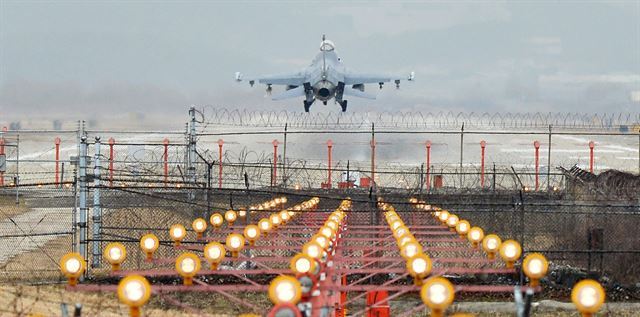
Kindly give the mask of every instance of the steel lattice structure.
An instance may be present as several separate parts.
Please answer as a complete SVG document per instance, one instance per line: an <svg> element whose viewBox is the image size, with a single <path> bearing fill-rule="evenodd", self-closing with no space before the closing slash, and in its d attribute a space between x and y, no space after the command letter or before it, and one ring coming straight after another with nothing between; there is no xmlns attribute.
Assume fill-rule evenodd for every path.
<svg viewBox="0 0 640 317"><path fill-rule="evenodd" d="M126 269L110 272L111 276L141 275L156 281L152 285L153 293L189 312L204 315L208 313L175 299L175 294L185 292L208 292L220 294L229 300L241 305L246 312L260 313L272 308L260 305L245 296L249 292L267 293L272 278L283 275L296 275L289 267L290 261L328 220L337 203L330 201L308 209L295 207L283 210L297 210L299 215L271 230L251 244L247 243L238 257L228 254L216 269L203 268L194 278L193 285L175 285L174 281L181 278L173 267L178 255L184 252L201 253L203 244L212 241L224 241L229 234L243 232L244 224L252 222L245 218L236 223L208 230L206 236L198 239L192 229L179 245L170 242L160 247L173 249L171 257L154 257L144 270ZM350 316L363 316L376 309L385 309L396 299L409 298L420 291L420 286L413 281L394 238L393 232L383 219L383 208L379 202L356 201L346 212L345 220L336 233L335 242L321 262L319 270L313 277L313 285L298 307L309 316L343 316L348 311ZM398 213L421 247L422 251L430 257L434 265L429 276L444 276L455 282L455 292L472 293L512 293L518 282L516 269L506 268L500 259L489 257L454 230L431 215L433 209L424 209L405 202L398 202ZM102 284L81 284L67 289L73 291L116 291L116 285ZM421 302L392 309L392 316L409 316L426 308ZM486 284L469 276L514 276L509 282ZM254 211L250 219L268 218L279 211ZM385 294L383 298L370 300L363 306L362 301L374 293ZM165 230L150 231L161 237ZM128 250L132 255L141 251ZM207 259L200 255L202 263Z"/></svg>

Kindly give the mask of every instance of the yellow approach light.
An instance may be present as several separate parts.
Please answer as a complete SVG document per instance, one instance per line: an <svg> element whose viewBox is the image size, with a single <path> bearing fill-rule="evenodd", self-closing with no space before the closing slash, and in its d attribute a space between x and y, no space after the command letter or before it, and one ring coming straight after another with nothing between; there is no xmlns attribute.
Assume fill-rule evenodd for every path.
<svg viewBox="0 0 640 317"><path fill-rule="evenodd" d="M140 316L140 308L148 302L151 294L151 287L148 281L145 277L138 275L129 275L121 280L118 285L117 291L119 300L130 307L130 316L135 317Z"/></svg>
<svg viewBox="0 0 640 317"><path fill-rule="evenodd" d="M86 269L86 264L84 258L78 253L68 253L61 258L60 262L60 266L62 273L67 277L69 286L76 286L79 278L84 272Z"/></svg>

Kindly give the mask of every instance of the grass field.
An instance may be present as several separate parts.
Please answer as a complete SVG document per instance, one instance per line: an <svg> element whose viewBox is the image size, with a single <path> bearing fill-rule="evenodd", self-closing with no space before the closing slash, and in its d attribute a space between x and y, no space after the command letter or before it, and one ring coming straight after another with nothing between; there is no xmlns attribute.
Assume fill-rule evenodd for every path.
<svg viewBox="0 0 640 317"><path fill-rule="evenodd" d="M63 285L30 286L26 285L2 285L0 289L0 316L61 316L61 303L66 303L71 313L76 303L82 303L82 316L127 316L128 308L118 302L115 293L95 293L67 291ZM143 309L143 316L197 316L201 314L209 316L237 316L242 313L250 313L242 307L217 294L166 294L160 296L155 294L151 300ZM453 316L453 312L467 312L474 316L501 317L514 316L515 312L503 312L510 304L502 302L491 303L487 302L477 303L464 302L461 307L454 305L449 311ZM579 317L578 313L572 310L568 304L557 309L535 305L531 316L536 317ZM640 306L633 304L623 306L618 304L603 308L597 316L616 316L625 317L640 316L640 312L636 310ZM404 310L409 306L414 306L418 304L414 297L406 300L399 300L392 303L392 315L394 310ZM247 294L255 305L262 307L270 307L267 298L261 294ZM170 303L170 298L180 301L192 307L192 311L179 308ZM487 312L487 306L501 312ZM413 316L427 316L426 310Z"/></svg>

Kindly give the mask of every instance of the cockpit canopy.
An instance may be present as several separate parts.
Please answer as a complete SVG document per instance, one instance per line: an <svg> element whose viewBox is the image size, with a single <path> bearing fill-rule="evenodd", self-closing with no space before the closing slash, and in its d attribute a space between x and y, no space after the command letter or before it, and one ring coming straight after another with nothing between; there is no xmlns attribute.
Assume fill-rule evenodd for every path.
<svg viewBox="0 0 640 317"><path fill-rule="evenodd" d="M321 43L320 47L320 51L332 51L335 49L335 45L332 41L328 40L323 40Z"/></svg>

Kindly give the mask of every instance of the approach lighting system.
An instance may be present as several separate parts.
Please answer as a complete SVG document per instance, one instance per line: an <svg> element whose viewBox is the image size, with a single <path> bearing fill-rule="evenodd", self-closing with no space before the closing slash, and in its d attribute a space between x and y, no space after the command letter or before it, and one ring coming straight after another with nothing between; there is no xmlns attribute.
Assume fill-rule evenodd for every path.
<svg viewBox="0 0 640 317"><path fill-rule="evenodd" d="M499 252L501 257L506 263L507 268L513 268L516 261L520 258L522 251L520 244L514 240L505 240L500 246Z"/></svg>
<svg viewBox="0 0 640 317"><path fill-rule="evenodd" d="M490 234L486 236L485 236L482 243L483 248L487 254L487 255L489 259L493 259L495 258L495 254L499 251L501 243L501 241L500 237L494 234Z"/></svg>
<svg viewBox="0 0 640 317"><path fill-rule="evenodd" d="M282 221L282 223L286 223L290 218L290 216L287 210L282 210L279 214L280 218Z"/></svg>
<svg viewBox="0 0 640 317"><path fill-rule="evenodd" d="M441 222L444 223L446 222L449 217L449 212L445 210L442 210L439 215L438 217Z"/></svg>
<svg viewBox="0 0 640 317"><path fill-rule="evenodd" d="M153 257L153 253L156 251L159 246L159 241L157 237L153 234L150 233L145 235L140 239L140 245L141 249L145 252L147 261L151 261Z"/></svg>
<svg viewBox="0 0 640 317"><path fill-rule="evenodd" d="M421 298L426 306L428 306L431 310L431 316L439 317L443 315L444 311L450 306L454 299L455 294L453 285L446 278L440 277L433 277L424 281L420 292Z"/></svg>
<svg viewBox="0 0 640 317"><path fill-rule="evenodd" d="M455 230L456 226L457 225L459 221L459 217L456 215L450 214L446 221L447 227L448 225L451 230Z"/></svg>
<svg viewBox="0 0 640 317"><path fill-rule="evenodd" d="M216 229L221 227L224 221L224 219L222 215L218 213L215 213L210 216L210 222L215 229L216 227Z"/></svg>
<svg viewBox="0 0 640 317"><path fill-rule="evenodd" d="M280 216L276 213L270 215L269 220L271 224L272 227L276 228L280 225L281 221L281 220Z"/></svg>
<svg viewBox="0 0 640 317"><path fill-rule="evenodd" d="M271 222L266 218L262 218L258 223L258 225L262 234L263 234L266 236L271 229Z"/></svg>
<svg viewBox="0 0 640 317"><path fill-rule="evenodd" d="M272 280L268 289L269 297L273 304L277 305L280 304L291 304L295 305L300 300L301 296L301 286L299 282L296 278L289 276L285 275L281 275Z"/></svg>
<svg viewBox="0 0 640 317"><path fill-rule="evenodd" d="M335 239L335 231L329 227L325 226L324 226L320 229L319 233L329 239Z"/></svg>
<svg viewBox="0 0 640 317"><path fill-rule="evenodd" d="M591 316L599 311L605 300L605 292L602 286L597 281L588 279L578 282L573 288L571 294L571 299L578 310L584 317Z"/></svg>
<svg viewBox="0 0 640 317"><path fill-rule="evenodd" d="M176 271L183 277L183 281L184 285L193 285L193 277L197 274L200 269L201 265L200 258L196 254L192 253L184 253L176 259L175 266Z"/></svg>
<svg viewBox="0 0 640 317"><path fill-rule="evenodd" d="M303 253L299 253L291 259L290 263L290 267L292 271L298 274L302 274L309 273L313 274L316 270L316 261L311 257Z"/></svg>
<svg viewBox="0 0 640 317"><path fill-rule="evenodd" d="M254 245L256 240L259 238L260 234L260 230L258 226L256 225L247 225L244 230L243 233L245 238L249 243L252 247Z"/></svg>
<svg viewBox="0 0 640 317"><path fill-rule="evenodd" d="M466 220L459 220L455 227L456 232L459 234L462 239L465 239L471 227L469 222Z"/></svg>
<svg viewBox="0 0 640 317"><path fill-rule="evenodd" d="M83 273L86 269L86 265L85 261L82 256L78 253L68 253L61 258L60 262L60 266L62 273L67 277L69 286L76 286L79 278Z"/></svg>
<svg viewBox="0 0 640 317"><path fill-rule="evenodd" d="M409 232L398 239L397 240L397 244L401 249L406 243L410 242L415 241L415 239Z"/></svg>
<svg viewBox="0 0 640 317"><path fill-rule="evenodd" d="M415 241L410 241L412 242L408 242L400 249L400 253L403 258L408 259L422 252L422 246L418 243Z"/></svg>
<svg viewBox="0 0 640 317"><path fill-rule="evenodd" d="M339 225L336 221L332 220L328 220L325 224L325 225L335 231L334 232L338 230L339 226Z"/></svg>
<svg viewBox="0 0 640 317"><path fill-rule="evenodd" d="M197 239L201 239L203 237L203 233L206 231L207 227L207 223L205 219L201 218L196 218L192 223L192 227L194 231L195 231L197 235Z"/></svg>
<svg viewBox="0 0 640 317"><path fill-rule="evenodd" d="M532 253L527 255L524 259L522 264L522 268L526 276L529 278L531 287L535 287L539 286L539 280L545 276L546 276L548 269L548 262L546 258L542 254L538 253Z"/></svg>
<svg viewBox="0 0 640 317"><path fill-rule="evenodd" d="M416 285L421 285L424 278L430 274L432 267L432 263L430 259L427 255L423 253L419 253L410 258L406 262L406 267L408 271L413 278Z"/></svg>
<svg viewBox="0 0 640 317"><path fill-rule="evenodd" d="M482 228L478 227L473 227L471 228L470 228L468 233L467 236L469 240L474 248L477 248L479 244L483 241L484 237L484 232Z"/></svg>
<svg viewBox="0 0 640 317"><path fill-rule="evenodd" d="M325 250L329 250L328 249L330 246L330 242L328 238L323 235L317 234L312 237L312 241L314 241L319 245Z"/></svg>
<svg viewBox="0 0 640 317"><path fill-rule="evenodd" d="M204 246L204 255L210 265L212 270L216 270L221 262L223 261L225 257L226 251L224 247L221 243L217 242L211 242Z"/></svg>
<svg viewBox="0 0 640 317"><path fill-rule="evenodd" d="M179 246L181 241L185 238L186 234L186 230L184 226L181 224L175 224L170 227L170 231L169 231L171 239L174 241L174 246Z"/></svg>
<svg viewBox="0 0 640 317"><path fill-rule="evenodd" d="M140 307L144 306L149 300L151 293L151 285L145 277L138 275L128 275L119 282L117 290L119 300L130 307L130 316L135 317L140 316Z"/></svg>
<svg viewBox="0 0 640 317"><path fill-rule="evenodd" d="M232 233L227 236L226 241L226 247L231 253L233 258L234 257L238 257L239 252L244 248L244 245L245 241L244 236L238 233Z"/></svg>
<svg viewBox="0 0 640 317"><path fill-rule="evenodd" d="M312 258L317 260L321 259L323 251L321 246L316 243L315 241L313 241L306 243L303 247L303 253L308 256Z"/></svg>
<svg viewBox="0 0 640 317"><path fill-rule="evenodd" d="M227 222L230 225L228 226L233 226L233 223L236 221L237 217L237 213L233 210L228 210L227 212L226 210L224 217Z"/></svg>
<svg viewBox="0 0 640 317"><path fill-rule="evenodd" d="M120 266L126 258L126 249L124 245L120 243L116 242L108 243L103 252L103 256L106 261L110 263L112 267L112 271L116 271L119 270Z"/></svg>

